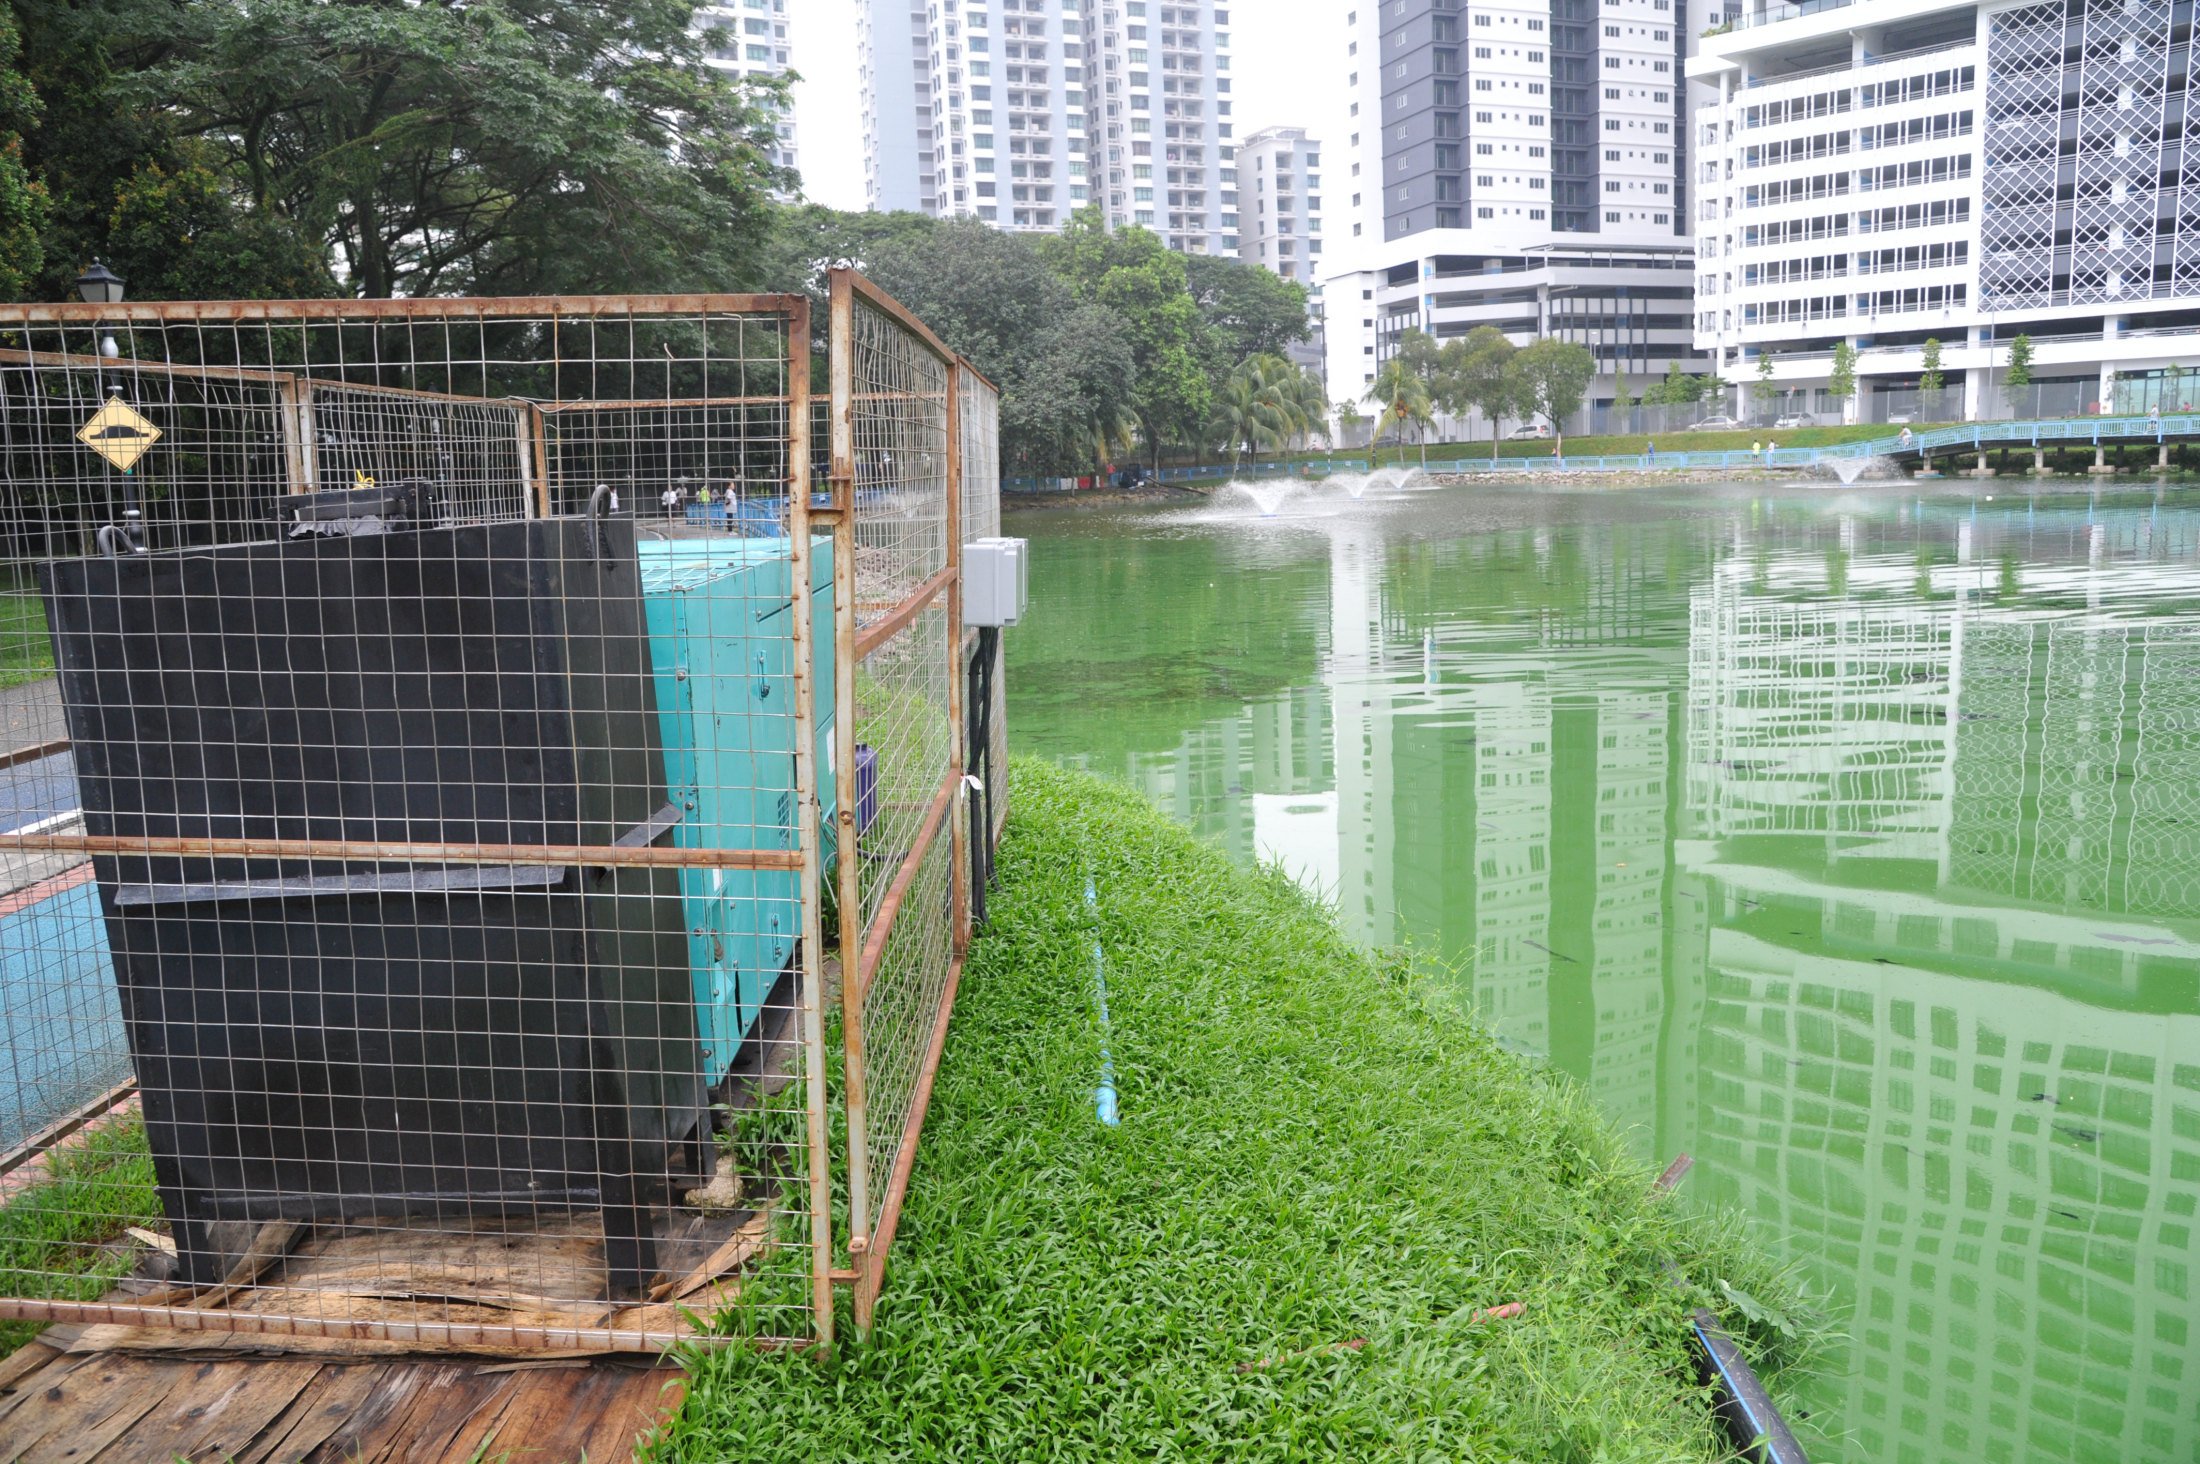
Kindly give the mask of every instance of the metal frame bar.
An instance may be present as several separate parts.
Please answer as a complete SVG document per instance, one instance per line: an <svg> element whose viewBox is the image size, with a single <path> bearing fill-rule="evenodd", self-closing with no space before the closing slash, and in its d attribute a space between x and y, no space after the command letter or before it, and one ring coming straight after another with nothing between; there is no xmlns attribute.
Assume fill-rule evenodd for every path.
<svg viewBox="0 0 2200 1464"><path fill-rule="evenodd" d="M944 591L954 591L960 565L952 565L926 581L882 618L862 625L857 638L857 655L859 659L868 657L906 627Z"/></svg>
<svg viewBox="0 0 2200 1464"><path fill-rule="evenodd" d="M132 301L115 304L72 302L0 303L0 327L12 323L97 324L275 321L316 321L495 318L507 316L596 317L725 314L793 317L809 303L802 294L673 293L644 295L431 297L395 299L196 301Z"/></svg>
<svg viewBox="0 0 2200 1464"><path fill-rule="evenodd" d="M836 786L840 791L837 872L846 1127L848 1146L851 1268L854 1272L858 1330L867 1334L871 1318L862 1296L871 1237L868 1088L863 1004L867 986L849 954L863 929L859 843L855 673L863 653L856 622L854 410L854 275L838 269L830 275L830 463L836 557L845 570L835 576Z"/></svg>
<svg viewBox="0 0 2200 1464"><path fill-rule="evenodd" d="M55 834L0 834L0 853L23 852L222 858L244 857L469 864L531 864L561 866L652 867L794 871L802 869L802 856L792 851L687 849L673 847L415 843L371 841Z"/></svg>
<svg viewBox="0 0 2200 1464"><path fill-rule="evenodd" d="M955 802L961 776L960 768L951 769L927 805L926 815L915 840L898 865L893 878L881 900L874 926L866 937L857 964L854 985L859 997L867 995L900 907L938 833L941 822Z"/></svg>
<svg viewBox="0 0 2200 1464"><path fill-rule="evenodd" d="M609 1329L598 1327L539 1327L314 1317L136 1304L0 1297L0 1319L81 1324L109 1324L228 1335L269 1335L438 1344L449 1347L492 1347L524 1352L585 1352L661 1354L680 1345L734 1341L701 1333ZM819 1345L813 1339L766 1336L737 1339L744 1345L766 1350L811 1350Z"/></svg>
<svg viewBox="0 0 2200 1464"><path fill-rule="evenodd" d="M807 1134L811 1216L811 1273L813 1328L818 1346L829 1349L834 1342L835 1306L832 1278L831 1160L826 1112L828 1101L823 1013L821 816L816 746L814 583L810 480L809 309L806 297L789 317L787 369L792 404L788 426L789 518L794 654L796 777L802 932L800 961L801 1005L807 1088ZM836 586L847 568L835 565Z"/></svg>

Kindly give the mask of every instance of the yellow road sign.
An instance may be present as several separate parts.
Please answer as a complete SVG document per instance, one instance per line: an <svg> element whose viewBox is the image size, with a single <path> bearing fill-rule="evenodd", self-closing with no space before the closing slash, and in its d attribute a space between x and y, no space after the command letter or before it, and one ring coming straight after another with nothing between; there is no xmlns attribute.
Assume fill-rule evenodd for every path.
<svg viewBox="0 0 2200 1464"><path fill-rule="evenodd" d="M119 470L128 473L163 434L160 429L117 397L108 401L76 434L77 438Z"/></svg>

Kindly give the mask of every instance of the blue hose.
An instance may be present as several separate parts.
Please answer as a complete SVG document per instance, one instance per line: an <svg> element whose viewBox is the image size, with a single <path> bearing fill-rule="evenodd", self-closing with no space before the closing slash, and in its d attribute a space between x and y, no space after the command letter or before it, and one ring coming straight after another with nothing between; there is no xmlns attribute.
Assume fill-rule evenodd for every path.
<svg viewBox="0 0 2200 1464"><path fill-rule="evenodd" d="M1097 1117L1103 1126L1113 1127L1119 1124L1118 1097L1109 1043L1110 1029L1104 970L1104 958L1097 926L1097 892L1093 879L1088 876L1085 899L1088 910L1094 917L1093 958L1095 1000L1101 1043L1101 1065L1100 1082L1095 1094Z"/></svg>

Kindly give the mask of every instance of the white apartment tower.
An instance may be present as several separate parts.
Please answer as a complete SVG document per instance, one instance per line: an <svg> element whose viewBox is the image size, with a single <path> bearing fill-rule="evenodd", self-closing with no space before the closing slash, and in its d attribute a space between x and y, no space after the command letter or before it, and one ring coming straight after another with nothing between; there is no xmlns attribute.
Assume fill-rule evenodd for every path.
<svg viewBox="0 0 2200 1464"><path fill-rule="evenodd" d="M1347 0L1344 66L1350 91L1348 170L1328 191L1349 201L1348 236L1333 238L1331 264L1350 266L1324 281L1331 399L1354 401L1409 327L1445 340L1491 324L1521 345L1546 335L1575 340L1595 353L1600 369L1588 405L1610 405L1624 381L1633 392L1675 362L1694 370L1683 66L1692 40L1687 0Z"/></svg>
<svg viewBox="0 0 2200 1464"><path fill-rule="evenodd" d="M1238 255L1244 262L1262 265L1284 278L1309 283L1318 279L1322 268L1322 161L1320 144L1300 128L1275 127L1246 137L1235 151L1240 222Z"/></svg>
<svg viewBox="0 0 2200 1464"><path fill-rule="evenodd" d="M706 45L706 62L715 69L743 77L777 77L790 69L788 0L721 0L697 6L692 23ZM778 146L772 161L791 170L799 167L795 119L790 107L777 124Z"/></svg>
<svg viewBox="0 0 2200 1464"><path fill-rule="evenodd" d="M939 217L973 217L1010 231L1059 231L1079 209L1097 203L1113 226L1145 226L1184 253L1235 253L1238 241L1229 45L1230 5L1195 0L865 0L862 46L869 198L873 208L911 207Z"/></svg>
<svg viewBox="0 0 2200 1464"><path fill-rule="evenodd" d="M1765 359L1781 406L1853 419L2001 417L2174 407L2197 399L2178 339L2200 322L2200 187L2183 176L2191 15L2171 0L1829 0L1809 6L1746 0L1728 31L1704 39L1688 73L1712 89L1692 120L1699 165L1696 336L1744 401L1753 402ZM1855 354L1857 391L1838 401L1828 387L1833 352L1845 343ZM2004 389L2012 342L2021 335L2037 343L2026 390ZM1936 342L1945 395L1921 401L1928 341Z"/></svg>

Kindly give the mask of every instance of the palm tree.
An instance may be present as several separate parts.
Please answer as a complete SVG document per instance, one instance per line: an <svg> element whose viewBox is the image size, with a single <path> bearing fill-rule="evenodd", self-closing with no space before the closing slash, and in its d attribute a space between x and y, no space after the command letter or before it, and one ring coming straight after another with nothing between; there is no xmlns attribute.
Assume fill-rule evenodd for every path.
<svg viewBox="0 0 2200 1464"><path fill-rule="evenodd" d="M1209 426L1217 441L1228 444L1232 452L1232 471L1234 475L1247 445L1256 451L1282 442L1289 433L1293 419L1280 398L1271 370L1258 356L1242 363L1216 394L1209 416Z"/></svg>
<svg viewBox="0 0 2200 1464"><path fill-rule="evenodd" d="M1329 404L1322 379L1317 373L1303 368L1294 372L1285 385L1286 396L1299 424L1298 433L1304 445L1310 446L1311 436L1320 431L1326 436L1329 414Z"/></svg>
<svg viewBox="0 0 2200 1464"><path fill-rule="evenodd" d="M1410 422L1422 428L1433 423L1428 385L1403 357L1394 357L1379 368L1372 384L1362 399L1383 409L1382 419L1392 422L1398 443L1402 445L1406 424ZM1374 440L1379 443L1381 434L1379 429Z"/></svg>

